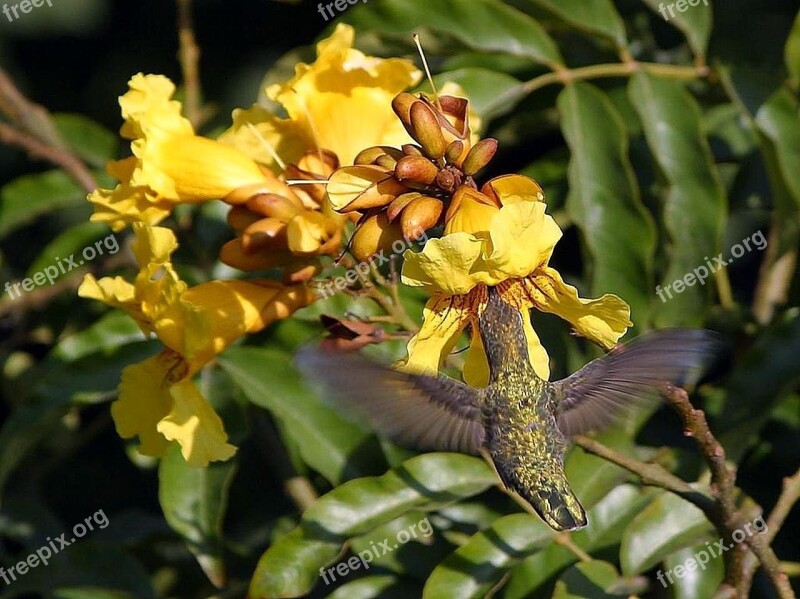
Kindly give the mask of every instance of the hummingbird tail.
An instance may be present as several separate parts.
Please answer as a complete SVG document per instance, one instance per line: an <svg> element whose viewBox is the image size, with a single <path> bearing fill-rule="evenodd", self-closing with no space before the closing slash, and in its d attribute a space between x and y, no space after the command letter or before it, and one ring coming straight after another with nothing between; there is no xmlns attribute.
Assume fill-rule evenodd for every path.
<svg viewBox="0 0 800 599"><path fill-rule="evenodd" d="M495 462L498 474L506 487L514 491L524 499L547 524L557 531L575 530L584 527L587 523L586 512L572 491L566 478L563 473L563 465L554 463L549 464L540 462L536 465L532 464L518 464L510 470Z"/></svg>

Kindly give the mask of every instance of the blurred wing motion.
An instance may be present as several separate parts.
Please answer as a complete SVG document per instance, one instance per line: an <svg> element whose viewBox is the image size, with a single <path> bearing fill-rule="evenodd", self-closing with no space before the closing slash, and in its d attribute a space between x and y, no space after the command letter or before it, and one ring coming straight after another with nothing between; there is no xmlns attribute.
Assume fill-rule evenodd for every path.
<svg viewBox="0 0 800 599"><path fill-rule="evenodd" d="M674 329L653 332L641 336L632 341L589 363L573 375L553 383L553 392L556 404L558 426L565 436L601 428L611 423L624 409L658 397L660 383L669 382L680 386L693 385L698 380L721 345L718 336L710 331L695 329Z"/></svg>
<svg viewBox="0 0 800 599"><path fill-rule="evenodd" d="M305 348L298 353L296 364L304 374L325 384L335 393L336 403L367 421L378 433L399 443L421 449L450 451L477 454L484 440L484 430L480 420L479 391L446 376L435 377L402 373L377 364L358 354L328 352L313 348Z"/></svg>

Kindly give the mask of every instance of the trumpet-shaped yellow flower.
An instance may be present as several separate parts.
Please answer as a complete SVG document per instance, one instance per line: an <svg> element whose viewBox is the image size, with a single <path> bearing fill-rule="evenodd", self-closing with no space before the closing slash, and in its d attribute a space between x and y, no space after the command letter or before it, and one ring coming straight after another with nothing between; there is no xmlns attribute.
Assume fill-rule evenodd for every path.
<svg viewBox="0 0 800 599"><path fill-rule="evenodd" d="M244 334L260 330L274 320L287 317L295 310L313 301L314 293L302 286L284 286L274 281L213 281L189 288L178 276L169 260L177 245L174 234L169 229L139 224L133 226L137 237L133 249L141 270L132 284L120 277L96 279L91 275L86 276L79 290L81 296L98 300L126 311L147 335L155 333L167 348L163 352L141 363L127 367L123 372L119 398L111 408L118 432L123 438L139 437L141 453L160 456L170 441L178 441L184 457L190 465L205 466L210 461L228 459L236 450L228 443L222 421L198 391L192 380L195 374L218 354Z"/></svg>
<svg viewBox="0 0 800 599"><path fill-rule="evenodd" d="M350 25L339 24L330 37L317 44L317 61L312 64L301 63L296 66L294 77L284 83L269 86L266 91L268 98L280 104L288 115L287 119L278 118L258 104L247 110L234 110L233 127L219 138L241 149L259 162L270 165L274 159L268 148L272 146L286 162L294 162L308 149L323 148L334 152L342 165L351 165L356 155L365 148L376 145L398 146L412 141L391 109L391 102L396 94L414 85L420 80L421 74L411 61L403 59L383 59L367 56L353 48L354 30Z"/></svg>
<svg viewBox="0 0 800 599"><path fill-rule="evenodd" d="M617 296L608 294L594 300L580 299L575 288L565 283L558 272L547 264L562 233L552 217L546 214L541 189L532 180L516 175L491 180L481 191L469 190L454 199L458 203L442 238L429 240L421 253L406 252L402 276L404 284L426 288L433 294L425 306L423 327L409 343L406 369L417 371L438 371L464 329L471 324L473 333L464 369L464 378L470 385L483 386L488 382L488 365L477 329L477 318L484 308L487 296L486 286L496 286L504 300L521 311L531 362L537 374L546 380L549 376L548 357L531 325L529 308L556 314L570 322L578 333L607 348L612 347L631 325L629 306Z"/></svg>
<svg viewBox="0 0 800 599"><path fill-rule="evenodd" d="M119 99L125 122L121 129L122 136L131 140L132 158L109 164L109 173L121 182L115 189L97 189L87 198L96 206L92 221L108 223L115 231L135 221L156 224L168 215L176 203L196 203L222 198L239 187L264 184L266 180L259 166L244 153L226 144L196 135L190 122L181 115L181 104L171 99L176 87L165 76L136 74L129 83L129 91Z"/></svg>

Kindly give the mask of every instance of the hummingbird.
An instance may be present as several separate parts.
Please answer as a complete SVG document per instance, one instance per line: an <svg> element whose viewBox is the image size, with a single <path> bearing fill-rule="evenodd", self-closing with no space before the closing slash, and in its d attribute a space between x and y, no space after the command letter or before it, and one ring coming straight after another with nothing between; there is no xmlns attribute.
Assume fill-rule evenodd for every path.
<svg viewBox="0 0 800 599"><path fill-rule="evenodd" d="M506 303L495 288L489 286L487 306L478 318L478 326L488 362L490 375L487 387L475 388L445 375L434 376L401 372L379 364L359 354L328 352L309 347L299 351L296 364L302 371L331 389L337 402L364 420L380 434L398 443L423 450L436 450L488 455L503 485L524 499L545 522L556 531L576 530L587 525L586 513L569 484L564 469L564 456L572 435L609 426L625 409L659 396L659 386L666 382L678 385L694 384L718 346L717 334L702 329L668 329L645 334L625 345L621 344L565 379L549 382L537 376L530 362L520 311Z"/></svg>

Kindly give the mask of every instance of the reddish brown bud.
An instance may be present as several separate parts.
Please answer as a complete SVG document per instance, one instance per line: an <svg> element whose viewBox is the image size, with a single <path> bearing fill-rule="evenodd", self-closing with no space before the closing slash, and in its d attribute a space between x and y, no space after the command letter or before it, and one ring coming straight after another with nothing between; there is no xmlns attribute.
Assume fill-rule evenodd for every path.
<svg viewBox="0 0 800 599"><path fill-rule="evenodd" d="M429 159L419 156L407 156L399 160L394 170L395 177L401 181L409 180L426 185L430 185L435 180L439 170Z"/></svg>
<svg viewBox="0 0 800 599"><path fill-rule="evenodd" d="M427 230L435 226L439 220L444 209L444 205L442 201L433 197L422 196L412 201L409 205L404 208L401 214L400 221L402 231L404 238L414 240L422 237Z"/></svg>
<svg viewBox="0 0 800 599"><path fill-rule="evenodd" d="M244 206L238 205L232 207L227 216L227 223L232 229L238 232L242 231L255 222L263 218L263 216L248 209Z"/></svg>
<svg viewBox="0 0 800 599"><path fill-rule="evenodd" d="M422 147L425 154L429 157L435 159L441 158L446 150L447 144L441 130L441 126L433 110L423 102L419 101L411 105L410 113L412 136Z"/></svg>
<svg viewBox="0 0 800 599"><path fill-rule="evenodd" d="M361 261L367 261L382 250L390 250L393 242L402 238L402 231L399 223L389 223L385 213L381 212L364 220L354 233L352 238L350 248L354 256Z"/></svg>
<svg viewBox="0 0 800 599"><path fill-rule="evenodd" d="M289 220L303 208L302 203L298 200L290 199L281 195L265 193L256 195L250 198L245 204L248 209L264 216L276 218L286 222Z"/></svg>
<svg viewBox="0 0 800 599"><path fill-rule="evenodd" d="M462 171L467 175L474 175L488 164L494 156L498 147L498 141L493 138L487 138L481 140L472 147L463 162L462 167Z"/></svg>
<svg viewBox="0 0 800 599"><path fill-rule="evenodd" d="M272 251L280 249L285 249L287 247L286 224L277 218L271 218L267 217L260 220L254 223L245 229L242 236L242 249L245 254L251 255L260 251Z"/></svg>

